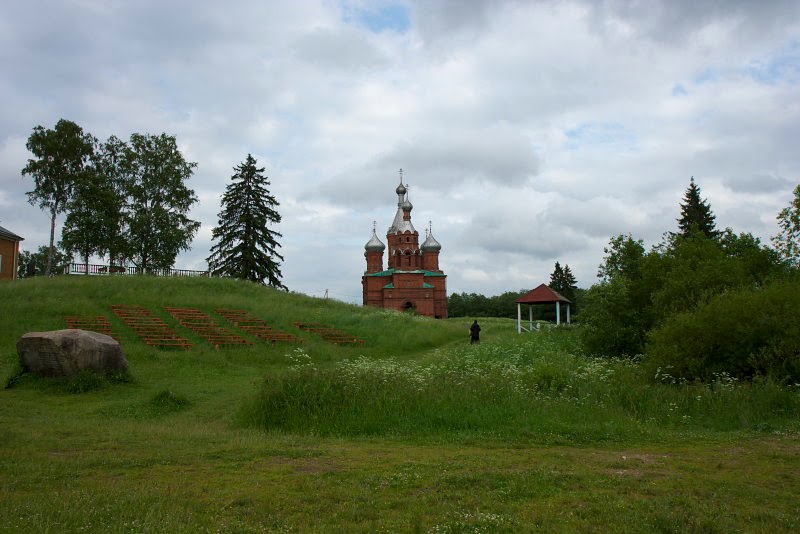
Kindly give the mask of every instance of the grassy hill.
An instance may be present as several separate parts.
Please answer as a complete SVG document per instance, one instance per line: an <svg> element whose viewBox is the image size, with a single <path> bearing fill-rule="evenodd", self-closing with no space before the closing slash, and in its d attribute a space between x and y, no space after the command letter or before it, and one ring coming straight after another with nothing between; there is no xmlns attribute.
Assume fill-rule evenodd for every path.
<svg viewBox="0 0 800 534"><path fill-rule="evenodd" d="M482 345L468 347L469 318L438 321L280 292L234 280L60 277L0 283L0 378L17 376L16 340L27 331L63 329L67 315L106 315L114 325L131 366L131 378L120 381L83 377L76 382L18 377L0 396L0 532L248 532L327 531L515 532L524 531L792 531L800 526L795 496L800 494L799 398L797 388L765 383L739 384L722 377L711 385L652 382L633 361L598 361L581 356L570 329L519 337L511 320L483 319ZM216 348L176 324L163 307L243 308L277 328L303 336L301 347L255 343L250 347ZM195 343L191 351L148 348L110 312L111 304L143 305ZM294 321L325 322L365 340L364 346L338 346L294 328Z"/></svg>

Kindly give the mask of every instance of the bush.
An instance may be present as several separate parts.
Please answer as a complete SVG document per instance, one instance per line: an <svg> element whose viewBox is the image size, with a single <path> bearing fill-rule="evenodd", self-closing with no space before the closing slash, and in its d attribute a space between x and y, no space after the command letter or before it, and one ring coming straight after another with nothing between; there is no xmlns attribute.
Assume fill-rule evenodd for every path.
<svg viewBox="0 0 800 534"><path fill-rule="evenodd" d="M635 305L630 295L630 282L622 277L593 286L586 294L584 309L581 315L583 320L580 337L583 348L590 354L601 356L632 356L641 352L644 345L646 328L644 311Z"/></svg>
<svg viewBox="0 0 800 534"><path fill-rule="evenodd" d="M773 277L782 276L785 270L777 262L774 252L760 245L758 239L748 234L735 235L728 229L719 241L696 234L688 237L677 236L654 247L644 255L640 244L622 236L612 239L604 263L599 269L604 280L587 291L582 317L585 327L583 341L585 349L592 354L621 356L638 354L645 350L648 333L659 327L676 315L707 303L716 296L738 288L760 286Z"/></svg>
<svg viewBox="0 0 800 534"><path fill-rule="evenodd" d="M750 378L756 375L766 375L782 381L800 381L800 323L797 319L800 314L800 281L775 282L762 289L741 289L722 294L690 311L675 315L652 332L646 351L646 362L650 368L683 379L708 381L723 373L739 378Z"/></svg>

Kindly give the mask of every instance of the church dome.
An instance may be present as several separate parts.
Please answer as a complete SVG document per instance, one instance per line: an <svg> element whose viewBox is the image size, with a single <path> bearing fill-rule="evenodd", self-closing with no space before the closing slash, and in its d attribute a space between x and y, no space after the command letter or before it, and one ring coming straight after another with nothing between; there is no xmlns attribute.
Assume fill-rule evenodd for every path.
<svg viewBox="0 0 800 534"><path fill-rule="evenodd" d="M400 205L401 209L404 211L410 211L413 209L413 205L410 201L406 199Z"/></svg>
<svg viewBox="0 0 800 534"><path fill-rule="evenodd" d="M384 244L378 237L374 229L373 234L370 240L366 244L364 248L368 252L383 252L386 248Z"/></svg>
<svg viewBox="0 0 800 534"><path fill-rule="evenodd" d="M406 187L401 182L396 189L396 193L399 195L405 195L407 191Z"/></svg>
<svg viewBox="0 0 800 534"><path fill-rule="evenodd" d="M432 233L429 233L426 239L420 247L423 252L437 252L441 250L441 244L433 237Z"/></svg>

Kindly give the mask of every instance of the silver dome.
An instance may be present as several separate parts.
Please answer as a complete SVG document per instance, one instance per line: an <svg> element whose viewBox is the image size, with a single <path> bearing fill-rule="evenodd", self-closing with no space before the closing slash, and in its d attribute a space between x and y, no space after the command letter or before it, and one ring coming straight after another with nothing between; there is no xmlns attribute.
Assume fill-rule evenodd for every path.
<svg viewBox="0 0 800 534"><path fill-rule="evenodd" d="M383 242L381 242L376 233L373 229L373 233L371 238L366 244L364 248L368 252L383 252L386 248Z"/></svg>
<svg viewBox="0 0 800 534"><path fill-rule="evenodd" d="M440 243L433 237L432 233L429 233L426 239L420 247L423 252L427 252L440 251L442 247Z"/></svg>

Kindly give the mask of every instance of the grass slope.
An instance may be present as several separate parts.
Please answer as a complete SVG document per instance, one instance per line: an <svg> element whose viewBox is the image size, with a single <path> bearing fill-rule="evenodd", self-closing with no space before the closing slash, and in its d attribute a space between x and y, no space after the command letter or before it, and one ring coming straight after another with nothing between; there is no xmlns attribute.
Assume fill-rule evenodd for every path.
<svg viewBox="0 0 800 534"><path fill-rule="evenodd" d="M120 335L133 373L126 383L83 378L83 385L24 377L0 394L0 532L289 532L293 531L548 532L675 532L792 531L800 527L795 497L800 493L800 444L797 439L797 392L767 384L747 386L721 380L713 386L648 384L633 363L592 361L577 354L570 331L519 340L508 320L482 320L484 344L466 348L468 320L436 321L278 292L233 280L71 277L0 283L0 376L15 375L17 338L27 331L63 328L65 315L107 315ZM306 333L302 351L263 345L215 350L187 331L180 331L198 344L190 351L149 349L109 312L111 303L144 305L175 326L163 306L243 308L289 332L295 320L327 322L366 340L365 347L336 347ZM265 410L264 399L284 408ZM266 414L292 424L274 424Z"/></svg>

